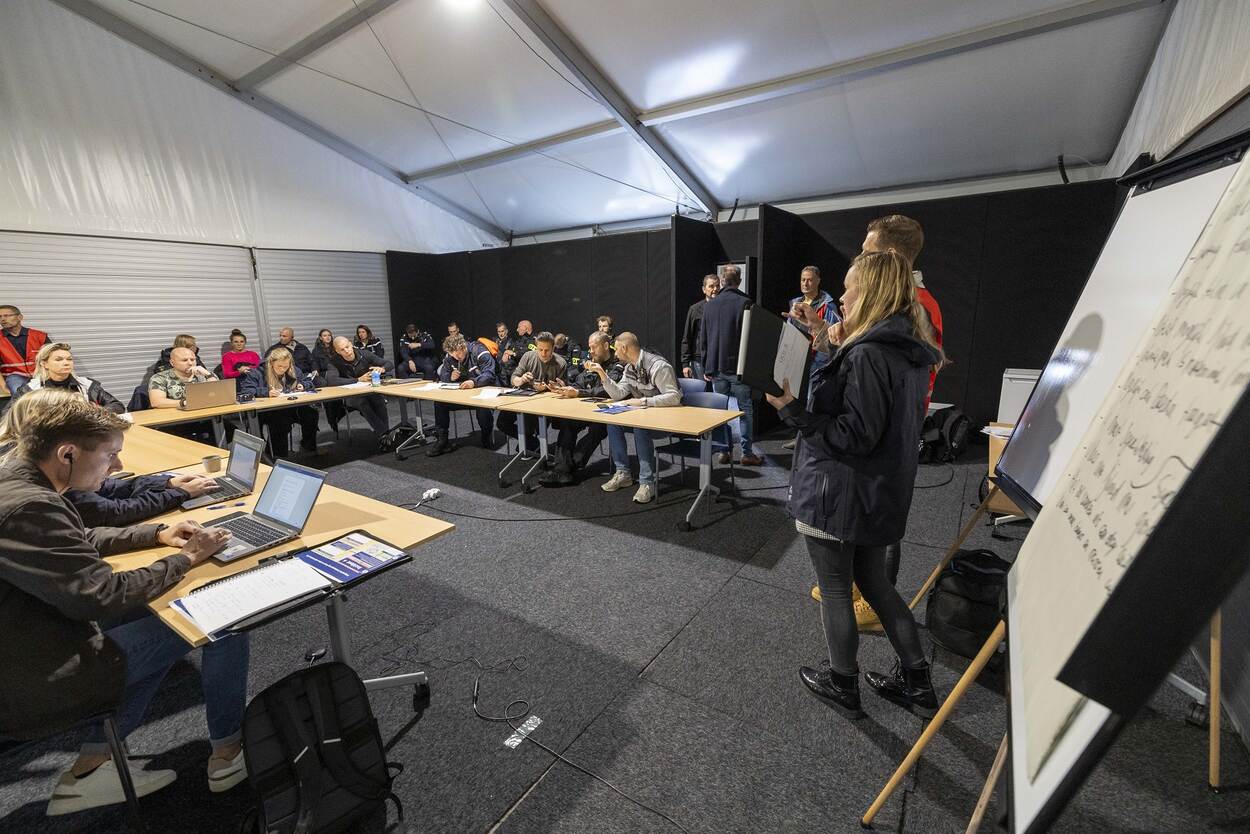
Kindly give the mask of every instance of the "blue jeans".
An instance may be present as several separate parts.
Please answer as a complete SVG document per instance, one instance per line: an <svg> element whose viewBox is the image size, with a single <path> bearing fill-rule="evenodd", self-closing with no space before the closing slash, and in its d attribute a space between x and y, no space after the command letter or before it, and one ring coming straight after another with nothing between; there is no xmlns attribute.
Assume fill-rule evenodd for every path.
<svg viewBox="0 0 1250 834"><path fill-rule="evenodd" d="M752 389L741 381L739 375L733 374L716 373L712 381L712 388L715 393L725 394L737 398L739 410L743 413L740 419L741 433L741 451L743 456L753 455L752 436L753 408L752 401Z"/></svg>
<svg viewBox="0 0 1250 834"><path fill-rule="evenodd" d="M125 688L117 714L120 735L124 738L141 725L149 702L170 668L194 648L158 619L145 610L139 615L101 624L105 634L119 646L126 658ZM202 682L210 742L215 750L240 740L243 715L246 704L249 643L247 635L235 635L205 645L201 651ZM89 734L81 749L84 754L109 752L102 728L96 727Z"/></svg>
<svg viewBox="0 0 1250 834"><path fill-rule="evenodd" d="M639 483L655 486L656 480L656 459L653 435L649 430L639 429L628 429L615 425L607 425L610 456L616 471L630 473L628 448L625 433L630 431L634 436L636 449L639 460Z"/></svg>
<svg viewBox="0 0 1250 834"><path fill-rule="evenodd" d="M5 375L5 384L11 395L16 393L18 389L30 381L30 377L24 374L13 373Z"/></svg>

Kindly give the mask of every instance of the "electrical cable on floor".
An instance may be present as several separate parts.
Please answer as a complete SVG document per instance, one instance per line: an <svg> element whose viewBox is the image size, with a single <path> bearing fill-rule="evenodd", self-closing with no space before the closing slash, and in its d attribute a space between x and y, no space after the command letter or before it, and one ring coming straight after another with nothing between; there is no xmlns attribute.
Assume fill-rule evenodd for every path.
<svg viewBox="0 0 1250 834"><path fill-rule="evenodd" d="M654 814L686 834L690 834L689 830L676 820L658 809L643 802L632 796L603 777L569 759L560 753L534 738L532 732L524 733L523 740L530 741L553 757L576 770L600 782L619 795L637 806ZM471 700L473 711L479 718L489 722L505 723L516 732L521 733L521 722L531 714L531 706L527 699L521 698L514 699L506 705L502 716L489 716L480 711L477 704L483 670L475 679Z"/></svg>
<svg viewBox="0 0 1250 834"><path fill-rule="evenodd" d="M948 463L946 465L949 471L946 479L938 483L930 484L916 484L913 489L930 489L944 486L952 482L955 476L955 465Z"/></svg>
<svg viewBox="0 0 1250 834"><path fill-rule="evenodd" d="M494 517L471 513L463 513L434 506L426 506L427 510L456 517L494 522L539 522L543 523L596 520L615 518L638 515L681 504L687 503L688 497L661 502L655 501L637 510L613 513L578 516L564 516L543 518ZM414 503L396 505L401 508L414 510L426 503L424 499Z"/></svg>

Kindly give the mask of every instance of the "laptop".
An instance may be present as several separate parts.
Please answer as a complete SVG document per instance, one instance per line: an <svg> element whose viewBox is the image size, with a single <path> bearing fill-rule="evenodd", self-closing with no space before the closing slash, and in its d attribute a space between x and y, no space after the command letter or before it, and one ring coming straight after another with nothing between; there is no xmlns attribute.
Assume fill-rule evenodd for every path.
<svg viewBox="0 0 1250 834"><path fill-rule="evenodd" d="M225 476L215 477L219 488L198 497L189 498L181 503L182 509L188 510L248 495L253 491L265 442L261 438L236 430L229 448L229 463Z"/></svg>
<svg viewBox="0 0 1250 834"><path fill-rule="evenodd" d="M184 395L179 405L179 409L189 411L219 406L232 405L236 404L236 378L186 384Z"/></svg>
<svg viewBox="0 0 1250 834"><path fill-rule="evenodd" d="M280 460L272 470L252 513L233 513L204 526L227 529L232 534L223 550L213 556L218 562L228 563L293 539L301 534L326 478L326 472Z"/></svg>

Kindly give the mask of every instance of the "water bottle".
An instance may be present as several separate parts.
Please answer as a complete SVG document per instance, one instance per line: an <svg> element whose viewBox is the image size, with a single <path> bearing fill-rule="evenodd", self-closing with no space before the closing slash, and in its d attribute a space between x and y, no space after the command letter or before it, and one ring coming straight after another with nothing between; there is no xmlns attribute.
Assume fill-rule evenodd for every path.
<svg viewBox="0 0 1250 834"><path fill-rule="evenodd" d="M373 369L371 373L371 385L376 387L380 386L381 382L381 374L377 369Z"/></svg>

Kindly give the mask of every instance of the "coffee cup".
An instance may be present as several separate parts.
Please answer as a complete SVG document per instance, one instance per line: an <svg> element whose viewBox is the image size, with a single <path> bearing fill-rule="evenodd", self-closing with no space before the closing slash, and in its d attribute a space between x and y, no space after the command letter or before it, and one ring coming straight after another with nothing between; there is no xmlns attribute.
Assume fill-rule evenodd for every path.
<svg viewBox="0 0 1250 834"><path fill-rule="evenodd" d="M222 456L218 455L210 455L202 458L203 467L205 472L211 474L219 472L222 467Z"/></svg>

